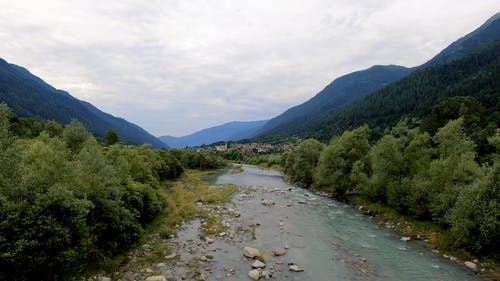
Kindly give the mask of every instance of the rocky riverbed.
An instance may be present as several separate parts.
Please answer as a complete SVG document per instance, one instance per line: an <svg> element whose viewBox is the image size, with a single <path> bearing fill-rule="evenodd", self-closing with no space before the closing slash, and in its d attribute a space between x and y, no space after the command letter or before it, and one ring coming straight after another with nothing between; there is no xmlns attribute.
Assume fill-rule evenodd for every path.
<svg viewBox="0 0 500 281"><path fill-rule="evenodd" d="M271 280L480 280L475 273L429 249L421 242L403 237L387 226L379 223L350 206L286 183L278 172L262 170L252 166L244 166L244 172L235 174L228 172L206 179L215 184L238 184L239 189L230 202L220 205L197 203L197 208L207 215L184 223L178 227L177 234L169 239L163 239L160 244L170 249L139 268L127 272L119 279L128 280ZM145 244L138 254L147 256L149 252L159 252L151 247L159 247L158 243ZM212 228L214 224L219 226L215 232Z"/></svg>

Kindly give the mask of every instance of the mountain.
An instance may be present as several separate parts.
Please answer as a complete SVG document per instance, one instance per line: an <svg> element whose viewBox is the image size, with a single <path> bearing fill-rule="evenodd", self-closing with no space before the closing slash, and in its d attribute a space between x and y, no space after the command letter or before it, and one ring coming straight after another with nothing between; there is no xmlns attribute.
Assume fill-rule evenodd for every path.
<svg viewBox="0 0 500 281"><path fill-rule="evenodd" d="M53 87L31 73L25 68L12 64L7 63L4 59L0 59L0 102L6 102L17 116L24 117L40 117L44 119L57 121L65 124L69 123L73 119L77 119L84 124L87 129L93 133L96 137L103 138L108 130L112 129L116 131L121 142L133 144L139 144L148 143L156 148L165 147L165 144L140 127L121 118L115 117L100 110L89 103L76 99L66 92Z"/></svg>
<svg viewBox="0 0 500 281"><path fill-rule="evenodd" d="M341 133L345 130L350 129L366 124L374 128L386 128L392 126L402 117L416 117L421 119L430 113L433 106L446 99L456 96L471 96L488 109L489 121L495 123L498 128L500 124L500 38L481 50L465 57L451 62L430 67L415 72L403 79L388 86L328 115L324 115L311 127L302 132L305 136L327 140L334 135Z"/></svg>
<svg viewBox="0 0 500 281"><path fill-rule="evenodd" d="M272 119L259 131L258 136L265 137L293 135L302 136L310 135L315 131L320 130L336 121L330 118L340 109L407 76L416 71L455 60L476 52L500 37L500 13L497 13L480 27L450 45L430 60L422 65L412 68L391 65L387 66L376 66L360 71L345 75L336 79L322 91L306 102L290 109Z"/></svg>
<svg viewBox="0 0 500 281"><path fill-rule="evenodd" d="M282 114L270 120L261 130L260 134L271 135L282 135L293 134L301 130L309 122L320 116L324 113L339 108L356 100L364 96L369 93L379 89L394 81L401 79L411 73L412 69L401 66L391 65L377 65L365 70L355 72L348 74L336 79L319 93L309 100L302 104L289 109Z"/></svg>
<svg viewBox="0 0 500 281"><path fill-rule="evenodd" d="M209 144L220 141L234 141L254 137L257 131L261 129L265 125L268 120L259 121L239 122L238 121L226 123L222 125L217 126L201 130L190 135L180 137L164 136L159 137L160 140L171 147L178 148L183 148L187 146L191 147L194 146L199 146L205 144Z"/></svg>

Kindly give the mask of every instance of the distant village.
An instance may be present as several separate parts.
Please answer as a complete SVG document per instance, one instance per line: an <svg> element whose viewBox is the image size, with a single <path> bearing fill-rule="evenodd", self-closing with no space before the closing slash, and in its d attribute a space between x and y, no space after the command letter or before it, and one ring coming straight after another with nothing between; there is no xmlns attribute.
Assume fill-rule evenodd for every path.
<svg viewBox="0 0 500 281"><path fill-rule="evenodd" d="M235 143L229 142L231 143L227 143L205 147L205 149L212 150L220 152L225 151L234 150L246 152L268 153L286 151L290 151L293 149L293 145L287 144L280 144L258 143Z"/></svg>

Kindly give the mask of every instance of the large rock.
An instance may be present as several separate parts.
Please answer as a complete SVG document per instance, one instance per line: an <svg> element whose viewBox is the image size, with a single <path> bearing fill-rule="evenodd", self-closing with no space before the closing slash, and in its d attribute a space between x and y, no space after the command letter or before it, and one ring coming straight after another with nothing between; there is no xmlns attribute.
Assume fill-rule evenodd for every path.
<svg viewBox="0 0 500 281"><path fill-rule="evenodd" d="M157 275L159 276L154 276L148 277L144 280L146 281L167 281L165 277L161 275Z"/></svg>
<svg viewBox="0 0 500 281"><path fill-rule="evenodd" d="M465 261L464 264L469 268L475 272L477 272L477 267L476 263L469 261Z"/></svg>
<svg viewBox="0 0 500 281"><path fill-rule="evenodd" d="M301 268L296 265L290 265L289 270L295 272L302 272L305 270Z"/></svg>
<svg viewBox="0 0 500 281"><path fill-rule="evenodd" d="M243 249L244 255L249 258L253 258L259 256L260 256L260 251L257 249L251 247L245 246Z"/></svg>
<svg viewBox="0 0 500 281"><path fill-rule="evenodd" d="M250 271L249 270L248 276L250 279L255 280L259 280L260 276L260 274L259 270L255 269Z"/></svg>
<svg viewBox="0 0 500 281"><path fill-rule="evenodd" d="M265 199L267 200L262 200L261 203L262 205L267 206L271 206L275 204L276 203L271 200L269 200Z"/></svg>
<svg viewBox="0 0 500 281"><path fill-rule="evenodd" d="M252 268L261 269L259 268L263 268L267 265L266 264L258 260L257 260L252 264Z"/></svg>
<svg viewBox="0 0 500 281"><path fill-rule="evenodd" d="M276 256L281 256L285 254L286 254L287 251L285 249L281 248L276 248L272 250L272 253Z"/></svg>

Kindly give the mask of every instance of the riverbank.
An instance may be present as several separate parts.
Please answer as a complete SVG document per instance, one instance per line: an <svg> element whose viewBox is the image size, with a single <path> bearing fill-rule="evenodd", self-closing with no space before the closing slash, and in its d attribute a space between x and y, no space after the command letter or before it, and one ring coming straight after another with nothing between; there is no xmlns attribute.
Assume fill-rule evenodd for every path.
<svg viewBox="0 0 500 281"><path fill-rule="evenodd" d="M403 239L423 241L434 251L440 254L445 258L469 269L475 272L480 276L488 280L492 280L496 281L500 280L500 262L487 258L475 256L469 252L462 249L455 249L453 246L453 240L446 230L432 222L426 221L419 221L409 216L404 215L389 207L378 203L374 203L358 195L351 195L346 197L345 202L367 215L378 220L380 225L387 228L393 229L401 234Z"/></svg>
<svg viewBox="0 0 500 281"><path fill-rule="evenodd" d="M179 256L179 246L176 242L177 235L184 223L199 219L206 221L206 226L199 235L208 235L223 232L227 227L207 205L217 206L228 202L238 188L230 184L214 185L199 179L225 170L204 171L194 170L186 170L182 176L176 180L163 182L161 191L167 205L162 212L148 227L141 244L131 251L121 254L101 265L99 269L91 269L91 277L86 279L103 281L114 280L147 280L147 278L156 276L162 280L159 276L163 276L175 269ZM186 269L185 275L193 277L199 275L195 268Z"/></svg>
<svg viewBox="0 0 500 281"><path fill-rule="evenodd" d="M165 189L173 200L169 205L171 216L160 217L151 228L142 245L116 261L116 266L99 275L110 278L101 280L155 280L159 281L192 280L248 280L251 270L257 279L290 280L331 280L333 276L338 280L479 280L476 276L427 248L418 241L400 241L401 235L379 223L346 204L315 194L309 190L290 185L283 181L280 173L270 170L264 170L254 166L244 166L242 173L222 172L203 181L198 179L206 174L191 171L187 176L169 184ZM250 247L258 250L259 260L265 264L264 269L253 269L254 259L245 257L244 247ZM286 250L284 256L276 256L272 251L278 248ZM305 272L295 272L296 266Z"/></svg>

